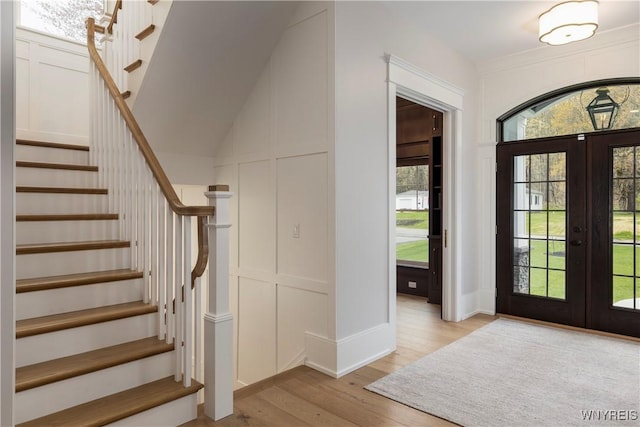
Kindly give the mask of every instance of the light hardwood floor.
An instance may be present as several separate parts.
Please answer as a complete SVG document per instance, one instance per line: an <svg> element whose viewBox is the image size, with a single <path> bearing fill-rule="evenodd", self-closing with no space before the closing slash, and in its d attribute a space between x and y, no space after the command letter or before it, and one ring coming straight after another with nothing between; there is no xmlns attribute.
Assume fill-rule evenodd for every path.
<svg viewBox="0 0 640 427"><path fill-rule="evenodd" d="M428 304L424 298L397 295L397 351L339 379L334 379L309 368L302 366L272 378L236 391L234 395L234 414L215 423L201 414L198 419L183 425L191 427L220 426L224 427L247 426L433 426L453 425L448 422L365 390L364 386L448 344L493 321L496 317L480 314L459 323L444 322L440 318L440 306Z"/></svg>

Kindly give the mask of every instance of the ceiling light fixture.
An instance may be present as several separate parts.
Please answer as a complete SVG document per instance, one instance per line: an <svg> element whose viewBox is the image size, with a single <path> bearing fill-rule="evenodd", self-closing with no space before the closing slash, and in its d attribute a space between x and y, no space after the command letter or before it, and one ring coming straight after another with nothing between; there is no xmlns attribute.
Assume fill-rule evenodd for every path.
<svg viewBox="0 0 640 427"><path fill-rule="evenodd" d="M539 16L539 40L550 45L560 45L585 39L593 36L598 26L598 2L593 0L585 1L570 1L558 4Z"/></svg>

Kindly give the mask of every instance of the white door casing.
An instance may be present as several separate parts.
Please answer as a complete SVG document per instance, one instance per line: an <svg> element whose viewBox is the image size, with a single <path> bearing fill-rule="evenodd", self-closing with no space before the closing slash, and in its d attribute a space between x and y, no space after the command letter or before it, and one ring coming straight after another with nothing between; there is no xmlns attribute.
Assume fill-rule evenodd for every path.
<svg viewBox="0 0 640 427"><path fill-rule="evenodd" d="M449 321L460 321L462 313L461 285L459 281L461 277L462 242L461 237L461 216L459 210L462 205L461 192L455 185L461 183L462 108L464 94L463 90L435 76L396 56L386 55L388 66L388 156L389 202L388 206L389 224L388 236L389 246L389 306L390 320L395 326L396 280L395 265L396 261L395 248L395 194L396 146L396 96L400 96L414 102L443 112L443 235L442 310L443 319Z"/></svg>

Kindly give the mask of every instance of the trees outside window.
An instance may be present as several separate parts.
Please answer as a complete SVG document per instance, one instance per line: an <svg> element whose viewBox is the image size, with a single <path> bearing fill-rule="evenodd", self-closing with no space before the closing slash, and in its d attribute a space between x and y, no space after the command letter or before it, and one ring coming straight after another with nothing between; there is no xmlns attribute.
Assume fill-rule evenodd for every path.
<svg viewBox="0 0 640 427"><path fill-rule="evenodd" d="M20 0L19 17L19 25L83 43L86 43L86 33L85 22L88 17L93 17L98 19L104 14L104 0Z"/></svg>

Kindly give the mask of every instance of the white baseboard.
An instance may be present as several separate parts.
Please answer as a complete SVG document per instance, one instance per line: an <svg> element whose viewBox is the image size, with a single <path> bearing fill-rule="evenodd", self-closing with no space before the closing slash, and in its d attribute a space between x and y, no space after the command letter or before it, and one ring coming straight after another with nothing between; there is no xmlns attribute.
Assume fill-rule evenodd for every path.
<svg viewBox="0 0 640 427"><path fill-rule="evenodd" d="M305 342L307 357L305 365L324 373L335 378L341 377L357 369L389 354L395 350L395 335L391 324L385 323L336 341L310 333L306 333Z"/></svg>
<svg viewBox="0 0 640 427"><path fill-rule="evenodd" d="M304 349L300 350L294 357L287 362L283 364L278 367L278 373L284 372L299 366L304 365L306 359L306 355Z"/></svg>
<svg viewBox="0 0 640 427"><path fill-rule="evenodd" d="M495 315L495 291L491 289L481 289L471 293L462 295L463 309L461 320L469 318L477 314L482 314Z"/></svg>
<svg viewBox="0 0 640 427"><path fill-rule="evenodd" d="M305 346L307 357L305 361L305 365L335 378L337 378L337 342L333 340L315 334L310 332L305 332Z"/></svg>

